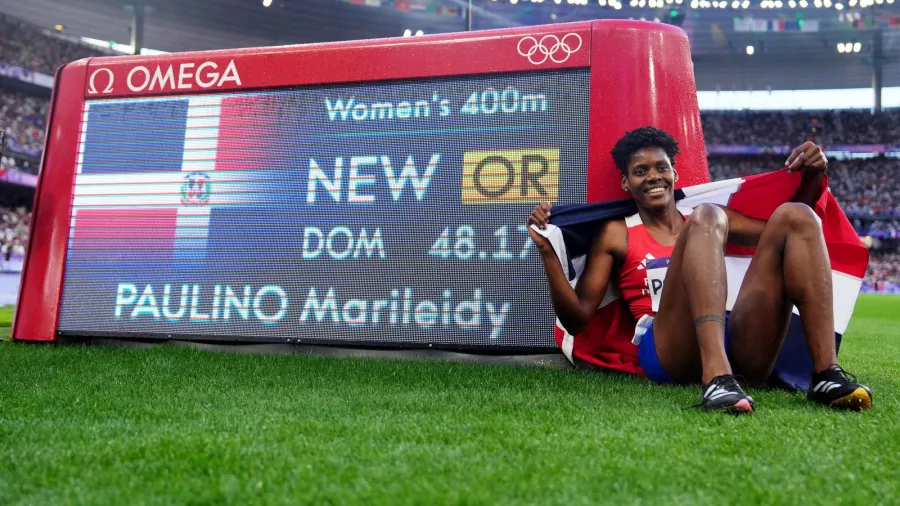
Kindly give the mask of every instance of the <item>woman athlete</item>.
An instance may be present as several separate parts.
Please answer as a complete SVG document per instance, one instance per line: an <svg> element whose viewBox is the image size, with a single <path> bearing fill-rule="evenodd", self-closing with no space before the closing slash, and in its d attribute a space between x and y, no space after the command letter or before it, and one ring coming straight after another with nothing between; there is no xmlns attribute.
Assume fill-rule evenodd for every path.
<svg viewBox="0 0 900 506"><path fill-rule="evenodd" d="M574 335L584 330L602 301L610 282L615 282L643 334L637 352L641 367L652 382L685 384L700 381L703 408L751 414L755 404L734 378L739 373L751 383L764 383L770 375L787 333L793 306L797 306L815 370L807 399L837 408L869 409L872 401L871 391L837 365L833 314L831 268L821 226L811 207L819 198L828 161L819 147L808 141L793 151L785 163L788 170L803 170L802 184L791 202L779 206L768 221L753 219L725 206L702 204L692 210L677 208L673 190L678 177L674 167L679 144L670 134L650 126L627 133L615 146L611 154L622 175L622 189L632 194L639 213L626 219L606 221L593 241L583 274L573 289L548 240L531 228L531 224L544 229L552 213L549 202L535 207L528 221L530 234L541 253L554 309L565 330ZM724 253L725 242L756 248L731 313L726 315L727 280ZM646 258L668 258L669 262L656 312L647 289Z"/></svg>

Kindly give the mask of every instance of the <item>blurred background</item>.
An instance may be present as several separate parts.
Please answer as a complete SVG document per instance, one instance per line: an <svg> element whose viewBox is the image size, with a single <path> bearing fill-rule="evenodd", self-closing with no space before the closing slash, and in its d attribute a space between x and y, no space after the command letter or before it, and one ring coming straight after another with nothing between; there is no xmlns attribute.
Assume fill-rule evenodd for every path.
<svg viewBox="0 0 900 506"><path fill-rule="evenodd" d="M64 63L89 56L155 53L421 35L597 19L641 19L680 26L689 36L712 178L718 180L778 169L791 148L807 139L826 146L831 162L831 189L872 254L863 290L900 294L900 0L887 0L291 0L0 0L0 128L5 134L5 147L0 165L0 305L15 303L31 217L31 209L43 147L46 118L55 69Z"/></svg>

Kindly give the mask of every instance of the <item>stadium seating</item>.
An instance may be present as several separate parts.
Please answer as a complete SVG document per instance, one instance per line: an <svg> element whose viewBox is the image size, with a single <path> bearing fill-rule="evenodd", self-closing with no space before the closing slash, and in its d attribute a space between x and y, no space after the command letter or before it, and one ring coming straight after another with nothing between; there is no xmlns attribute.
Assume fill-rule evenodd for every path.
<svg viewBox="0 0 900 506"><path fill-rule="evenodd" d="M866 111L749 111L705 112L701 116L706 142L711 145L794 145L813 138L821 144L876 144L900 142L900 110L888 110L878 116Z"/></svg>
<svg viewBox="0 0 900 506"><path fill-rule="evenodd" d="M771 146L796 145L806 140L813 140L822 145L847 144L885 144L900 143L900 110L889 110L879 115L853 110L847 111L722 111L701 113L704 133L708 145ZM900 220L900 158L879 157L872 159L831 160L831 190L853 223L858 233L873 245L872 257L864 290L900 292ZM0 88L0 126L7 135L7 144L0 162L0 170L12 168L36 174L44 140L45 122L49 105L46 99ZM52 75L57 67L69 61L101 54L89 48L60 39L37 28L0 15L0 62ZM710 158L710 170L713 181L755 174L780 168L784 160L784 155L740 156L714 156ZM0 207L0 260L9 255L22 255L28 236L30 214L23 208L13 210Z"/></svg>
<svg viewBox="0 0 900 506"><path fill-rule="evenodd" d="M874 253L871 257L863 287L863 291L871 292L894 293L900 293L900 253L892 252L886 253Z"/></svg>
<svg viewBox="0 0 900 506"><path fill-rule="evenodd" d="M24 208L18 208L14 210L4 208L0 208L0 267L2 267L5 261L10 257L14 255L19 256L24 255L29 232L31 213Z"/></svg>
<svg viewBox="0 0 900 506"><path fill-rule="evenodd" d="M7 136L6 150L1 161L3 168L16 168L23 171L37 173L37 165L44 143L45 120L49 102L45 99L7 90L0 90L0 125Z"/></svg>
<svg viewBox="0 0 900 506"><path fill-rule="evenodd" d="M900 174L900 158L871 158L870 159L830 160L830 188L848 216L854 218L886 218L900 217L900 182L896 179ZM785 156L710 157L710 170L713 181L751 175L780 168L784 162Z"/></svg>
<svg viewBox="0 0 900 506"><path fill-rule="evenodd" d="M53 75L58 67L68 62L92 56L99 56L101 53L88 47L49 36L36 27L5 16L0 16L0 60L4 63L17 66L48 75Z"/></svg>

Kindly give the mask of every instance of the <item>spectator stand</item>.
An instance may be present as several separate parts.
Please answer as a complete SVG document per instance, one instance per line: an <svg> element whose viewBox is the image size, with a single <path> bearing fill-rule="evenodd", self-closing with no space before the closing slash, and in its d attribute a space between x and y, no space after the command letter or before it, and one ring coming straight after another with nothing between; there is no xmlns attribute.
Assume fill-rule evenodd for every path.
<svg viewBox="0 0 900 506"><path fill-rule="evenodd" d="M830 158L830 189L873 254L863 290L900 293L900 164L900 109L889 109L877 115L865 110L817 111L703 111L701 117L708 153L712 181L751 175L781 168L789 150L808 139L826 147ZM49 85L46 81L60 65L82 58L115 53L81 43L78 39L49 31L0 15L0 128L5 137L0 164L0 277L20 270L30 222L29 208L43 148L49 100ZM18 283L2 279L0 284L18 287ZM6 303L0 293L0 305Z"/></svg>

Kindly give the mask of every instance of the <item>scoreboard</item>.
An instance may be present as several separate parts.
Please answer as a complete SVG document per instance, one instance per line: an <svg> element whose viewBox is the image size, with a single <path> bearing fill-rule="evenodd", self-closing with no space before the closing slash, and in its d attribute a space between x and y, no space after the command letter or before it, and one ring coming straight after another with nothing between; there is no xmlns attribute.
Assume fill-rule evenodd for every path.
<svg viewBox="0 0 900 506"><path fill-rule="evenodd" d="M608 150L626 130L648 124L668 129L682 142L684 155L678 160L682 183L702 183L707 177L686 37L676 28L639 22L593 22L396 40L130 58L99 58L68 65L57 77L47 150L39 184L32 240L14 332L15 339L45 340L63 336L223 340L510 350L544 350L555 347L553 315L539 257L524 225L536 203L569 204L623 197ZM619 40L627 54L610 54L608 45Z"/></svg>
<svg viewBox="0 0 900 506"><path fill-rule="evenodd" d="M188 98L98 100L86 102L80 163L75 178L73 213L59 327L64 332L200 334L227 337L277 338L512 346L551 346L554 319L546 304L540 262L524 224L535 202L584 203L587 166L588 85L586 68L537 72L315 87L247 94L217 94Z"/></svg>

